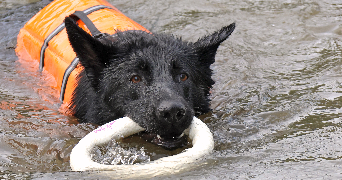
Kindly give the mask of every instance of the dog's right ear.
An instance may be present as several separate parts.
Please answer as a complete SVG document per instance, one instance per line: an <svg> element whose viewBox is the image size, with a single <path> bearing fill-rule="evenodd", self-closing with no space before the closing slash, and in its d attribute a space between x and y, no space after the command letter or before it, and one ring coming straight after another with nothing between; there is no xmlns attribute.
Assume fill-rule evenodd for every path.
<svg viewBox="0 0 342 180"><path fill-rule="evenodd" d="M102 43L98 40L93 37L81 28L76 24L75 20L69 17L65 17L65 25L69 40L70 43L74 51L78 57L82 65L85 69L86 74L89 79L94 87L97 88L97 80L101 74L102 71L106 66L108 62L109 58L107 58L108 50L109 46Z"/></svg>
<svg viewBox="0 0 342 180"><path fill-rule="evenodd" d="M234 30L235 28L235 23L233 23L228 26L224 27L210 35L202 37L198 41L194 43L194 46L200 58L201 63L209 67L213 62L214 64L216 52L220 44L228 38Z"/></svg>

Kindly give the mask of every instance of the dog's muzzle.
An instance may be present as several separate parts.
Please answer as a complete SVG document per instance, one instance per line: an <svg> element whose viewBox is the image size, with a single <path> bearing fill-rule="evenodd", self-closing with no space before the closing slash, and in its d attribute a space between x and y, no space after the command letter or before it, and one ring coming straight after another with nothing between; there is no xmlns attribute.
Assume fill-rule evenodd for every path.
<svg viewBox="0 0 342 180"><path fill-rule="evenodd" d="M197 165L193 162L199 161L204 156L210 153L214 147L214 143L212 134L207 126L202 121L195 117L193 119L189 128L184 131L192 141L193 147L186 150L179 154L158 159L145 164L123 165L110 165L100 164L91 160L90 153L94 147L94 146L106 143L113 139L117 140L121 138L129 136L144 130L144 129L128 117L124 117L103 125L93 131L80 140L78 144L73 149L70 155L70 165L73 171L100 170L105 170L110 171L118 177L126 178L143 177L172 174L179 171Z"/></svg>

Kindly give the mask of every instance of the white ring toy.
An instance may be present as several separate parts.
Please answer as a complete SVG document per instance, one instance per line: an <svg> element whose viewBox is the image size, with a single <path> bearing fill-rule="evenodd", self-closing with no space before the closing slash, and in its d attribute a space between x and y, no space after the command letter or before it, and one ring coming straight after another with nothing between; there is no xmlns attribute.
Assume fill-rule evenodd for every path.
<svg viewBox="0 0 342 180"><path fill-rule="evenodd" d="M202 121L195 117L194 117L192 122L188 129L184 131L192 141L193 147L186 150L179 154L161 158L160 159L143 164L125 165L107 165L98 163L91 160L90 152L91 152L95 145L99 145L108 142L113 139L117 140L121 138L129 136L144 130L144 129L128 117L123 117L103 125L93 131L80 140L78 144L72 149L70 156L70 165L73 171L101 170L114 171L106 173L107 174L115 175L118 178L150 177L161 175L168 175L183 170L190 165L196 166L195 162L204 156L212 152L214 145L213 137L209 129Z"/></svg>

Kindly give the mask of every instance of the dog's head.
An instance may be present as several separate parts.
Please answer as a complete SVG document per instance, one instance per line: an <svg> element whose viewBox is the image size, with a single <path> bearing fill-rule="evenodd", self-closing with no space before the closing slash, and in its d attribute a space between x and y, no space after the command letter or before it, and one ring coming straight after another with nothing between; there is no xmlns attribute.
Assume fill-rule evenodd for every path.
<svg viewBox="0 0 342 180"><path fill-rule="evenodd" d="M114 35L97 38L93 37L83 30L70 18L66 18L65 23L70 43L84 68L85 74L95 93L93 101L102 108L94 107L99 109L97 115L98 121L88 120L92 122L104 123L114 119L107 119L100 114L112 113L121 116L127 116L131 118L150 133L158 134L165 141L179 137L190 124L194 116L209 112L209 92L214 82L211 77L212 73L210 66L215 60L215 55L220 43L227 39L236 27L234 23L210 35L200 38L196 43L184 42L178 38L164 34L153 34L142 31L130 31L118 32ZM104 109L108 113L103 113Z"/></svg>

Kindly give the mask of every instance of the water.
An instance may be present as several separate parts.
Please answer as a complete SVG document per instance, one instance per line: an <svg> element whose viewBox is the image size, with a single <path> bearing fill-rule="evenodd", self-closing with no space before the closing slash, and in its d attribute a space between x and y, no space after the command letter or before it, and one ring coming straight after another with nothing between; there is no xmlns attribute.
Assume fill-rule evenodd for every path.
<svg viewBox="0 0 342 180"><path fill-rule="evenodd" d="M288 0L284 1L270 0L266 1L234 0L229 1L217 0L206 1L202 0L133 1L121 0L109 1L128 16L153 32L173 33L177 36L182 36L184 40L195 41L200 37L232 22L236 22L237 28L228 41L224 42L218 51L216 63L212 66L216 83L212 91L212 104L213 112L201 117L214 134L215 150L208 158L205 165L163 178L168 179L322 179L341 179L342 135L342 69L342 2L335 0L311 1L307 0L297 1ZM18 62L13 49L19 29L40 9L46 5L49 1L39 1L1 0L0 5L0 154L0 177L16 179L64 179L68 178L81 179L106 178L96 172L74 173L69 166L69 153L78 140L96 127L88 124L76 124L74 118L60 113L54 99L39 92L49 90L44 83L44 77L35 72L27 71ZM156 152L155 156L166 153L157 148L142 142L148 152Z"/></svg>

